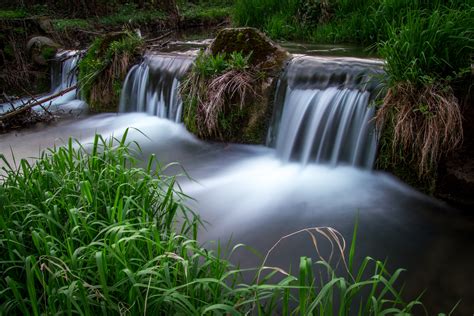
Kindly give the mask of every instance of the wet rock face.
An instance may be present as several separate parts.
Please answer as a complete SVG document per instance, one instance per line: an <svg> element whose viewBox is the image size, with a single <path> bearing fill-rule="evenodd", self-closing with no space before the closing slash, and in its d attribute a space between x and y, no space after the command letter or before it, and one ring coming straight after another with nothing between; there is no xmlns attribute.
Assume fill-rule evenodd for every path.
<svg viewBox="0 0 474 316"><path fill-rule="evenodd" d="M220 53L230 53L236 51L241 52L245 55L251 54L250 63L254 66L263 69L268 69L279 70L283 67L283 63L290 57L289 53L271 40L261 32L254 28L246 27L242 28L227 28L220 31L212 43L209 48L213 55Z"/></svg>
<svg viewBox="0 0 474 316"><path fill-rule="evenodd" d="M464 209L472 214L472 210L474 210L474 107L471 105L472 101L468 95L465 102L465 109L463 114L464 118L463 124L464 140L462 147L453 155L445 160L443 165L440 169L439 176L437 183L437 190L435 195L459 208Z"/></svg>

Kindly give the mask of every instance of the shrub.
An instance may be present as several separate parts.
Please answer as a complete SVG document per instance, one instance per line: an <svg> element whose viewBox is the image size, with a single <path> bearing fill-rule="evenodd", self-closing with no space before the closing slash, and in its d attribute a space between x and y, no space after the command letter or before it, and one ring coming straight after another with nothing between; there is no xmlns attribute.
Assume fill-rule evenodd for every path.
<svg viewBox="0 0 474 316"><path fill-rule="evenodd" d="M230 115L236 120L241 119L245 116L242 111L246 103L251 98L255 98L257 94L254 87L258 79L256 74L250 70L249 63L252 54L245 56L240 52L235 51L230 54L220 53L214 55L205 53L201 51L198 55L191 71L181 86L181 93L184 97L184 101L187 105L185 109L184 120L185 124L194 132L201 137L205 138L213 136L222 137L234 122L229 122L222 113L232 108L234 104L238 105L240 110L238 115Z"/></svg>

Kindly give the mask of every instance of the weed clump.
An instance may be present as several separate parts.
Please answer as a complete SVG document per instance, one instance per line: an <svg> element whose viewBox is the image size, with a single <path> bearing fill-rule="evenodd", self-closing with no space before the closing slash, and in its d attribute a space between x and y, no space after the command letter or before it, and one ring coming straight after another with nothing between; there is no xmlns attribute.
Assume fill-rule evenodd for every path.
<svg viewBox="0 0 474 316"><path fill-rule="evenodd" d="M244 143L255 143L260 144L264 142L267 124L271 115L271 88L283 66L284 61L289 57L288 53L270 41L262 34L255 29L250 28L222 29L206 52L201 51L197 57L192 68L181 85L181 92L185 104L184 111L184 122L189 130L204 139Z"/></svg>
<svg viewBox="0 0 474 316"><path fill-rule="evenodd" d="M81 97L87 101L92 111L116 111L116 107L120 96L120 87L132 62L139 54L143 41L136 33L128 32L112 33L100 38L96 38L79 64L79 80Z"/></svg>
<svg viewBox="0 0 474 316"><path fill-rule="evenodd" d="M390 38L381 44L380 52L387 61L386 66L388 74L388 92L376 118L379 128L391 127L392 165L396 165L400 162L397 152L403 152L403 159L415 165L419 179L432 177L441 159L458 148L462 141L463 133L461 107L453 91L453 86L466 79L470 71L470 55L473 42L472 35L473 29L466 24L473 23L467 12L446 9L425 14L412 14L407 18L407 22L399 28L391 28Z"/></svg>
<svg viewBox="0 0 474 316"><path fill-rule="evenodd" d="M233 52L229 55L222 53L215 55L205 54L202 50L197 57L193 68L183 83L181 88L182 94L188 104L183 120L190 130L203 138L216 138L222 140L228 140L230 129L234 128L233 113L242 113L249 102L256 101L259 97L254 87L258 85L259 77L250 69L249 62L251 54L245 56L240 52Z"/></svg>

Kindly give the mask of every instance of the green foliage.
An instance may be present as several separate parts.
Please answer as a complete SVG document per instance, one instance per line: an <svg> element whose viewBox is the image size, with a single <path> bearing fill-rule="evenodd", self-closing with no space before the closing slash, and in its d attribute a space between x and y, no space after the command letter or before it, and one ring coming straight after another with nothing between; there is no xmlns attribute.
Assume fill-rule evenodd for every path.
<svg viewBox="0 0 474 316"><path fill-rule="evenodd" d="M99 19L99 22L106 25L138 24L151 22L166 19L166 14L160 10L154 9L145 10L143 9L139 9L136 4L132 3L128 3L121 6L119 11L110 15L105 16Z"/></svg>
<svg viewBox="0 0 474 316"><path fill-rule="evenodd" d="M240 26L249 26L256 27L265 31L273 38L278 39L288 39L303 38L306 31L304 27L300 22L301 18L300 9L304 1L298 0L236 0L234 7L233 21Z"/></svg>
<svg viewBox="0 0 474 316"><path fill-rule="evenodd" d="M252 55L252 51L249 55L245 56L240 52L234 51L229 55L228 66L231 69L239 70L243 70L249 68L249 61Z"/></svg>
<svg viewBox="0 0 474 316"><path fill-rule="evenodd" d="M289 17L296 15L299 3L299 0L236 0L234 7L234 12L233 19L238 25L247 26L251 26L263 29L266 24L274 15L285 15Z"/></svg>
<svg viewBox="0 0 474 316"><path fill-rule="evenodd" d="M87 29L91 28L91 25L89 21L82 19L57 19L52 21L54 28L58 31L65 31L78 28L83 29Z"/></svg>
<svg viewBox="0 0 474 316"><path fill-rule="evenodd" d="M235 51L230 54L223 53L213 54L207 54L203 51L200 51L197 57L194 62L192 70L197 76L201 76L205 78L209 78L213 76L221 74L226 71L235 70L243 70L249 68L249 61L252 54L245 56L240 52Z"/></svg>
<svg viewBox="0 0 474 316"><path fill-rule="evenodd" d="M23 18L27 16L26 12L23 10L0 10L0 19L18 19Z"/></svg>
<svg viewBox="0 0 474 316"><path fill-rule="evenodd" d="M0 189L2 203L0 207L0 267L1 271L0 312L4 314L56 314L61 311L90 315L104 312L118 314L125 309L132 314L155 313L176 314L203 314L206 308L216 308L216 304L228 305L229 298L235 299L234 293L227 298L228 288L220 279L225 277L224 272L231 276L227 262L216 257L210 252L199 247L196 242L184 236L195 234L197 219L181 203L183 195L174 189L175 178L165 176L152 155L145 169L137 168L134 155L140 147L126 142L126 133L122 139L106 141L98 135L89 149L70 140L67 147L50 149L33 166L22 160L17 170L8 167ZM178 218L184 218L177 224Z"/></svg>
<svg viewBox="0 0 474 316"><path fill-rule="evenodd" d="M474 45L474 7L469 10L460 11L451 9L437 10L430 13L426 12L422 14L412 12L408 15L405 23L400 28L390 27L390 38L381 44L380 53L387 60L386 68L392 84L399 82L409 82L415 85L430 84L437 80L443 79L448 81L462 76L470 70Z"/></svg>
<svg viewBox="0 0 474 316"><path fill-rule="evenodd" d="M215 55L205 54L204 51L200 51L196 59L194 64L193 69L199 76L208 77L221 73L227 69L228 65L225 59L225 54L217 54Z"/></svg>
<svg viewBox="0 0 474 316"><path fill-rule="evenodd" d="M219 21L223 20L231 15L232 10L230 6L224 6L218 5L214 6L198 5L185 5L182 14L185 20L190 21L198 21L202 23L210 23Z"/></svg>
<svg viewBox="0 0 474 316"><path fill-rule="evenodd" d="M87 52L81 60L79 61L78 66L79 72L78 77L78 81L80 84L80 91L83 99L88 100L90 96L90 91L92 87L94 81L101 72L106 68L107 62L100 53L100 49L102 44L102 38L96 38L89 48Z"/></svg>
<svg viewBox="0 0 474 316"><path fill-rule="evenodd" d="M83 99L90 101L91 93L92 88L96 85L98 79L110 79L111 87L112 92L118 93L115 87L117 80L122 79L123 72L126 72L129 59L139 50L143 43L143 39L132 32L127 32L119 37L114 39L108 40L104 38L96 38L89 48L87 52L78 64L80 89L81 93ZM115 68L118 73L108 72L114 78L102 78L105 76L100 76L107 68L111 67L118 64Z"/></svg>
<svg viewBox="0 0 474 316"><path fill-rule="evenodd" d="M52 47L46 46L45 46L41 48L41 55L45 60L49 60L53 58L55 58L54 57L56 53L57 49Z"/></svg>
<svg viewBox="0 0 474 316"><path fill-rule="evenodd" d="M195 239L199 219L183 205L186 196L175 188L175 178L167 175L152 155L143 169L136 166L135 156L140 152L138 144L127 142L128 129L122 138L106 140L97 135L92 144L85 146L70 140L65 147L48 149L33 165L22 159L17 166L10 166L4 156L0 155L4 165L0 193L0 314L56 314L61 313L86 315L127 313L133 315L162 314L200 315L214 313L222 313L235 315L255 313L269 315L280 312L293 314L346 315L350 314L369 315L410 313L419 301L404 302L395 286L402 270L389 275L383 263L367 257L356 270L354 262L355 237L346 262L341 236L330 228L312 228L283 237L275 246L282 240L297 234L310 234L313 242L319 235L329 239L341 256L342 272L337 272L323 257L315 261L307 257L301 258L297 277L277 268L268 268L265 261L257 272L256 283L243 283L240 270L221 257L222 249L217 248L217 255L199 245ZM317 279L313 270L319 271Z"/></svg>

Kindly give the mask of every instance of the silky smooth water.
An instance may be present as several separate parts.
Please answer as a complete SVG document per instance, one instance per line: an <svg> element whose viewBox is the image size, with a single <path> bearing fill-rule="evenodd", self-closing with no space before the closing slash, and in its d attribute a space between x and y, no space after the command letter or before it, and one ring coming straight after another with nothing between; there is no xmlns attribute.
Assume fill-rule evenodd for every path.
<svg viewBox="0 0 474 316"><path fill-rule="evenodd" d="M180 80L189 68L195 57L188 55L181 55L177 54L163 55L147 54L141 63L132 67L129 71L126 77L121 94L119 109L120 112L144 112L177 122L181 122L182 110L182 101L179 94L178 88Z"/></svg>
<svg viewBox="0 0 474 316"><path fill-rule="evenodd" d="M401 266L408 271L401 276L406 283L405 294L412 298L426 289L424 300L431 311L449 311L459 298L463 300L458 310L462 316L471 311L474 293L471 289L474 279L472 264L474 257L474 245L470 240L474 226L472 219L459 217L456 212L437 201L424 196L388 174L346 166L334 167L317 164L303 165L297 162L283 162L275 149L261 146L201 142L180 124L143 113L126 114L102 114L78 120L62 121L55 126L43 127L0 136L0 152L8 155L11 146L16 158L37 156L40 149L63 143L68 135L76 136L84 143L91 143L94 132L120 137L126 127L134 127L129 132L129 141L137 140L143 151L143 158L152 153L164 164L177 161L181 164L167 169L169 174L178 174L178 180L184 192L195 199L187 201L207 225L199 231L199 240L212 248L211 240L219 240L224 244L231 238L231 244L244 243L265 254L280 237L303 228L329 226L341 232L349 243L355 222L359 218L359 230L356 257L358 263L366 256L388 261L388 268L392 270ZM308 235L298 235L283 242L270 257L268 264L287 269L298 266L300 256L318 257ZM241 248L230 258L244 267L257 266L262 259ZM191 179L185 176L184 169Z"/></svg>
<svg viewBox="0 0 474 316"><path fill-rule="evenodd" d="M51 67L51 89L49 93L42 95L36 96L34 100L39 100L46 98L62 91L77 84L77 65L80 58L80 51L72 50L65 50L57 53ZM77 89L72 90L42 105L50 111L56 111L60 109L64 111L81 111L85 110L86 106L84 102L77 99ZM6 103L0 104L0 114L6 112L10 111L12 107L17 108L31 101L31 98L25 97L14 101L10 103ZM37 106L32 109L38 111L44 111L41 107Z"/></svg>

